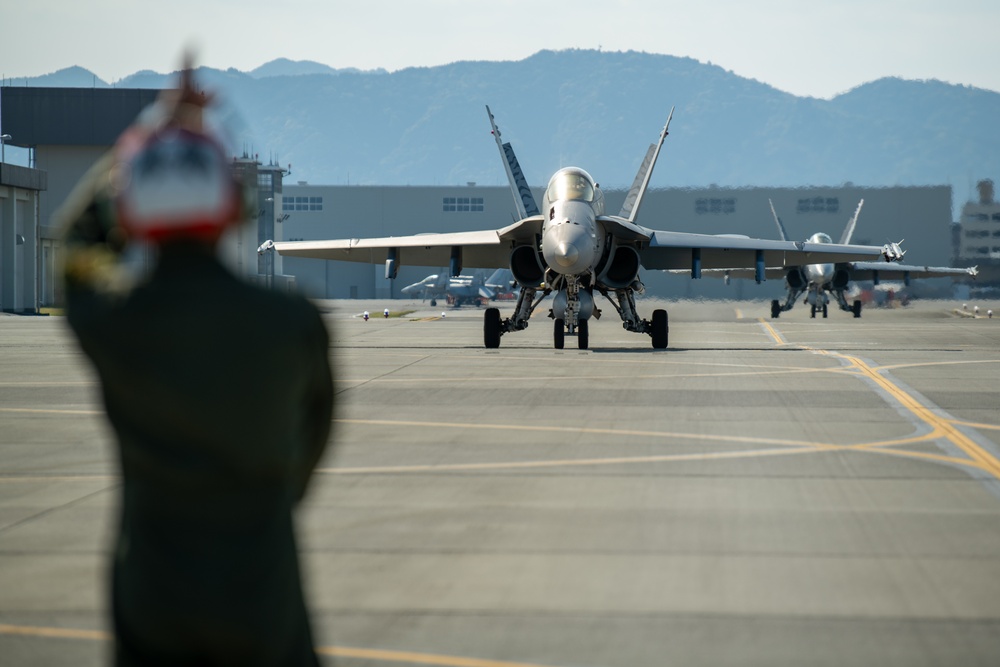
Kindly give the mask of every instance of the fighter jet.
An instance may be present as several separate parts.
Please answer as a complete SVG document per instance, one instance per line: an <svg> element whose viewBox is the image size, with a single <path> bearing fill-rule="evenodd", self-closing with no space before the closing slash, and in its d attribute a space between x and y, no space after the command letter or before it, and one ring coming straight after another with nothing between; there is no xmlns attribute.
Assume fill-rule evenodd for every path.
<svg viewBox="0 0 1000 667"><path fill-rule="evenodd" d="M495 290L488 285L481 274L471 275L448 276L444 271L428 276L419 282L407 286L401 289L401 293L408 295L430 300L430 306L435 307L439 298L443 298L451 305L458 307L465 305L481 306L496 296Z"/></svg>
<svg viewBox="0 0 1000 667"><path fill-rule="evenodd" d="M593 177L581 167L563 167L552 176L538 207L510 144L503 143L492 113L487 105L492 132L504 162L518 216L515 223L499 229L363 239L359 238L274 243L276 250L283 255L385 264L387 279L395 276L399 265L439 266L448 263L451 275L459 275L463 266L495 268L509 267L521 289L512 314L504 319L494 306L485 311L483 337L485 348L498 348L503 335L527 329L532 313L546 296L552 295L553 342L555 349L563 349L566 335L576 336L579 349L589 348L589 320L602 314L595 306L595 291L614 305L625 330L650 336L654 350L668 348L668 313L662 309L653 310L651 320L639 317L634 296L644 292L639 269L686 269L699 278L702 268L753 268L758 281L763 280L766 266L794 267L817 261L897 260L903 255L897 243L882 247L781 241L661 231L639 225L636 220L658 156L668 132L672 109L656 143L651 144L618 215L606 215L604 195Z"/></svg>
<svg viewBox="0 0 1000 667"><path fill-rule="evenodd" d="M516 299L519 288L518 284L509 268L500 268L493 272L485 281L485 285L494 292L494 300L512 300Z"/></svg>
<svg viewBox="0 0 1000 667"><path fill-rule="evenodd" d="M862 301L855 300L849 305L846 296L851 281L873 281L877 286L881 279L902 280L908 287L912 278L926 278L952 276L975 276L978 272L977 267L961 268L918 266L859 261L853 262L821 263L787 267L773 271L776 277L784 276L788 292L784 304L776 299L771 301L771 318L778 318L781 312L790 310L798 298L805 292L804 302L811 306L811 317L815 318L818 311L825 319L828 314L829 294L833 295L841 310L853 313L855 318L861 317ZM862 199L841 235L840 244L849 244L855 228L864 200ZM807 242L813 244L832 244L832 239L827 234L821 232L811 235ZM771 210L782 240L787 240L788 236L784 226L776 212L773 203L769 200ZM730 272L731 276L738 276L738 272Z"/></svg>

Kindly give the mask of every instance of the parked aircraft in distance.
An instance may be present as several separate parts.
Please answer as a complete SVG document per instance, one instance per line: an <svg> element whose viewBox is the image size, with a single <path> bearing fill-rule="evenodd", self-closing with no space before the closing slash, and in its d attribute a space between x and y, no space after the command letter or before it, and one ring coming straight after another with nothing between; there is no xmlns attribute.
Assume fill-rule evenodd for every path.
<svg viewBox="0 0 1000 667"><path fill-rule="evenodd" d="M509 267L521 289L512 316L502 319L498 307L485 310L484 343L486 348L498 348L503 335L528 328L530 315L546 295L554 294L550 317L554 319L553 347L563 349L565 335L576 336L579 349L589 348L589 320L602 314L595 306L594 291L604 296L615 308L626 330L650 336L654 350L668 347L668 313L662 309L654 310L650 320L638 316L634 296L644 291L639 269L686 269L697 279L703 268L752 268L760 282L767 266L796 267L817 261L842 262L866 259L896 261L903 255L897 243L881 247L752 239L744 236L696 234L656 230L636 224L637 216L673 114L673 108L656 142L650 146L618 215L606 215L603 193L589 173L578 167L560 168L551 178L538 207L510 144L503 143L491 111L486 107L494 137L503 159L519 217L517 222L499 229L377 238L357 238L274 243L275 249L282 255L385 264L387 279L395 276L399 265L438 266L449 264L451 275L459 275L463 266L486 268Z"/></svg>
<svg viewBox="0 0 1000 667"><path fill-rule="evenodd" d="M516 299L520 289L509 268L500 268L493 272L485 281L486 286L494 291L495 295L494 300L512 300Z"/></svg>
<svg viewBox="0 0 1000 667"><path fill-rule="evenodd" d="M432 307L437 306L437 300L443 298L448 304L458 307L465 305L481 306L496 297L497 292L487 284L487 280L479 273L472 275L462 275L450 277L443 271L437 274L433 274L416 283L406 286L400 290L402 294L429 300Z"/></svg>
<svg viewBox="0 0 1000 667"><path fill-rule="evenodd" d="M784 304L776 299L771 301L771 318L778 318L781 312L790 310L798 298L805 292L804 302L810 305L813 319L819 311L825 319L828 314L829 294L833 295L841 310L852 313L855 318L861 317L862 303L859 299L848 305L846 294L851 281L873 281L876 286L882 280L901 280L908 286L911 279L956 276L975 276L978 272L977 267L965 268L935 267L896 264L888 265L884 262L857 262L820 263L788 267L774 271L776 277L784 276L788 292ZM841 236L839 244L850 243L864 200L862 198ZM773 217L782 240L787 240L788 236L783 223L769 200ZM832 244L832 239L827 234L820 232L812 235L806 242L820 244ZM731 272L735 277L738 272Z"/></svg>

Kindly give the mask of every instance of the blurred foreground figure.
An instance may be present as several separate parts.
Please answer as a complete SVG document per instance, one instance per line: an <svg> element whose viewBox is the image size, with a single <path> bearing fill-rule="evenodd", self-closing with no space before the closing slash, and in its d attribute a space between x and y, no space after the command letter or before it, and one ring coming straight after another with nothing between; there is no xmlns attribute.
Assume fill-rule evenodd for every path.
<svg viewBox="0 0 1000 667"><path fill-rule="evenodd" d="M167 91L122 135L112 152L87 174L59 215L65 232L65 284L68 321L100 377L106 410L117 439L123 478L120 530L113 559L112 596L117 665L318 665L301 586L292 514L328 441L333 401L327 330L317 311L307 300L258 289L234 277L217 259L216 246L223 231L243 220L243 193L220 146L204 131L202 111L208 99L195 89L187 67L177 89ZM132 285L123 284L122 254L134 239L151 243L157 254L152 272Z"/></svg>

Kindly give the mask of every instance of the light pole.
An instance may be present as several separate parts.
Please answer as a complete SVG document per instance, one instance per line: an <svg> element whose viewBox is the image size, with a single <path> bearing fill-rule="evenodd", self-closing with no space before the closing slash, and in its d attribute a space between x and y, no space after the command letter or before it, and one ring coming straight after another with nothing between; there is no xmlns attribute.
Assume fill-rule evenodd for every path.
<svg viewBox="0 0 1000 667"><path fill-rule="evenodd" d="M274 205L274 197L269 197L264 200L269 204L268 209L269 209L266 227L266 235L269 240L275 238L274 220L275 216ZM268 289L273 289L274 265L274 252L273 246L267 256L267 285Z"/></svg>
<svg viewBox="0 0 1000 667"><path fill-rule="evenodd" d="M0 137L0 163L5 163L5 143L13 138L10 134L2 134Z"/></svg>
<svg viewBox="0 0 1000 667"><path fill-rule="evenodd" d="M269 239L259 246L257 250L258 255L266 255L265 258L267 286L269 290L273 281L273 256L275 251L273 240Z"/></svg>

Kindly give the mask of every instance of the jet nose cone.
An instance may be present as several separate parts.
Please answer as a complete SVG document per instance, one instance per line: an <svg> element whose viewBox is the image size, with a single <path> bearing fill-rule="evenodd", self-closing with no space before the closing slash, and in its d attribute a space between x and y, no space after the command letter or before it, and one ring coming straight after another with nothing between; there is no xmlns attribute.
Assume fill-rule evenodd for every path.
<svg viewBox="0 0 1000 667"><path fill-rule="evenodd" d="M559 265L567 268L572 266L579 260L579 252L575 245L565 242L560 242L557 247L557 251L555 257L556 261Z"/></svg>

